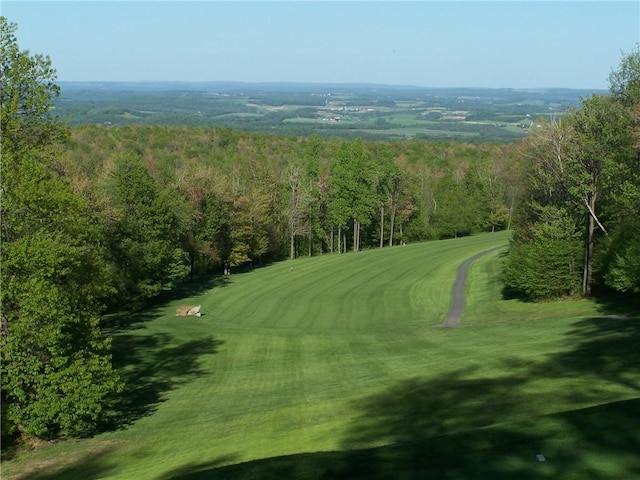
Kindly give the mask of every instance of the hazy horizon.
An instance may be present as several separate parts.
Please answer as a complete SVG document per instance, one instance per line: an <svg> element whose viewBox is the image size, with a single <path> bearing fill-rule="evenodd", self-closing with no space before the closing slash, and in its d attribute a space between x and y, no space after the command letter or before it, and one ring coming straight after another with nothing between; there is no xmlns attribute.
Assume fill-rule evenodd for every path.
<svg viewBox="0 0 640 480"><path fill-rule="evenodd" d="M17 38L21 48L50 56L61 82L205 82L307 84L359 84L427 88L482 88L607 90L609 73L617 67L624 53L633 50L640 41L640 1L498 1L329 2L297 1L282 2L164 1L6 1L2 2L2 15L18 25Z"/></svg>
<svg viewBox="0 0 640 480"><path fill-rule="evenodd" d="M471 85L451 87L443 86L389 84L361 82L325 82L303 81L298 82L286 81L257 81L207 80L195 81L185 80L79 80L59 80L58 85L86 85L90 86L99 85L134 85L138 86L153 85L167 85L186 86L195 88L199 86L225 86L229 87L252 86L314 87L339 87L374 88L430 90L507 90L529 92L559 90L606 92L609 88L565 87L550 86L546 87L524 87L520 88L504 87L480 87Z"/></svg>

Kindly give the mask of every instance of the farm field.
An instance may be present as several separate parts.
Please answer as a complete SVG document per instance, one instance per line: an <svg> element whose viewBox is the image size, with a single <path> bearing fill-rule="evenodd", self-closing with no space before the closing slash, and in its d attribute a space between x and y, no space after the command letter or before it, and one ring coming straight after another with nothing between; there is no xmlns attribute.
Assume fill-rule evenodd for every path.
<svg viewBox="0 0 640 480"><path fill-rule="evenodd" d="M527 135L534 122L541 118L554 118L579 105L579 100L597 92L586 90L556 89L519 90L515 89L441 88L356 84L318 84L205 82L201 83L175 82L122 83L116 82L62 82L61 95L56 101L56 114L71 125L90 124L111 124L180 125L233 128L245 131L273 133L287 135L317 135L325 137L382 140L426 139L435 141L452 140L468 142L513 142Z"/></svg>
<svg viewBox="0 0 640 480"><path fill-rule="evenodd" d="M167 302L141 312L106 319L113 341L115 363L128 385L116 410L120 427L91 438L45 445L3 463L4 479L298 479L364 478L527 479L640 478L640 370L640 320L637 315L583 300L531 305L500 297L499 267L509 236L504 232L397 247L287 261L218 279L183 299ZM442 328L458 266L474 254L505 245L474 262L469 271L466 308L459 328ZM177 304L202 304L203 317L174 317Z"/></svg>

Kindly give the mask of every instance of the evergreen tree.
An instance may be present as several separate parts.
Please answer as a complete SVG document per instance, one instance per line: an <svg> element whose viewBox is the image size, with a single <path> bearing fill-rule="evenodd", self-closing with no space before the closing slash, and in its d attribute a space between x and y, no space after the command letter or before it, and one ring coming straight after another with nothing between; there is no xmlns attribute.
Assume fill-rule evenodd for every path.
<svg viewBox="0 0 640 480"><path fill-rule="evenodd" d="M505 284L513 292L535 300L548 299L563 295L574 295L580 291L581 266L581 252L582 236L579 228L566 210L554 206L538 207L539 221L532 226L529 232L517 231L504 271ZM526 241L520 236L527 235Z"/></svg>

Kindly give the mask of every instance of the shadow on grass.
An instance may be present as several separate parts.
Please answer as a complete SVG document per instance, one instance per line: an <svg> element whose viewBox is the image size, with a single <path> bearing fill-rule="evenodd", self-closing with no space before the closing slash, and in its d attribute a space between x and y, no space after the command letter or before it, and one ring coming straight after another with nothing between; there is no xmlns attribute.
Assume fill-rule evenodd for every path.
<svg viewBox="0 0 640 480"><path fill-rule="evenodd" d="M576 321L566 337L566 349L535 362L516 357L503 363L504 375L488 378L481 376L478 368L461 369L436 377L409 379L377 394L360 399L355 404L357 413L343 439L341 451L308 453L222 466L215 462L187 465L166 474L162 479L190 480L217 479L239 480L258 479L433 479L457 480L468 479L527 480L584 479L602 480L640 478L640 371L640 320L603 318ZM579 391L563 390L564 380L573 377L589 379ZM555 398L536 387L557 382L551 391L558 394L558 407L553 407ZM626 394L606 393L614 384L627 388ZM546 411L569 408L552 414L543 414L546 403L553 403Z"/></svg>
<svg viewBox="0 0 640 480"><path fill-rule="evenodd" d="M105 316L100 322L103 333L112 337L112 363L125 385L124 390L114 402L113 411L108 424L103 426L103 430L111 430L126 427L137 420L154 412L166 393L177 386L205 373L199 368L199 359L202 355L215 354L222 342L211 336L179 344L170 334L159 334L149 335L143 332L146 323L157 319L168 304L178 299L197 296L215 287L223 287L230 283L229 277L215 276L184 282L176 288L157 297L139 311L113 313Z"/></svg>
<svg viewBox="0 0 640 480"><path fill-rule="evenodd" d="M567 333L567 349L556 354L546 362L538 366L531 368L531 375L558 376L589 375L595 379L622 385L640 392L640 318L608 316L589 318L575 322L572 329Z"/></svg>
<svg viewBox="0 0 640 480"><path fill-rule="evenodd" d="M231 282L229 277L220 275L186 281L177 286L174 290L168 291L162 293L138 309L134 309L130 311L118 312L112 312L104 315L100 322L101 329L105 334L113 335L120 332L142 328L145 323L156 319L162 310L172 302L181 299L201 295L210 290L217 287L225 287Z"/></svg>
<svg viewBox="0 0 640 480"><path fill-rule="evenodd" d="M207 463L186 466L163 475L162 480L259 480L363 479L372 480L419 479L464 480L470 479L525 480L589 479L594 480L608 480L627 478L640 472L640 460L637 455L640 447L640 420L636 414L640 401L636 399L551 416L540 425L530 422L434 436L421 433L415 438L380 447L350 448L346 445L343 451L321 452L278 457L222 467ZM616 460L605 466L591 463L590 457L611 455ZM422 410L419 418L402 413L401 417L406 421L416 420L424 426L423 415L430 415ZM410 438L417 430L407 423L408 431L402 433L400 438ZM571 429L575 438L565 446L567 428ZM392 431L399 433L397 419L393 419ZM378 433L387 434L384 422ZM560 442L554 443L555 435L562 435ZM538 455L545 455L542 462Z"/></svg>
<svg viewBox="0 0 640 480"><path fill-rule="evenodd" d="M116 400L115 407L108 429L122 428L154 412L166 393L182 384L207 373L201 370L199 360L201 356L215 354L222 342L211 337L176 344L170 335L164 334L147 335L121 334L113 338L113 353L114 365L125 384L125 389Z"/></svg>
<svg viewBox="0 0 640 480"><path fill-rule="evenodd" d="M640 318L640 295L634 294L626 294L611 292L606 292L608 293L596 297L595 300L599 305L601 311L610 317L627 318Z"/></svg>

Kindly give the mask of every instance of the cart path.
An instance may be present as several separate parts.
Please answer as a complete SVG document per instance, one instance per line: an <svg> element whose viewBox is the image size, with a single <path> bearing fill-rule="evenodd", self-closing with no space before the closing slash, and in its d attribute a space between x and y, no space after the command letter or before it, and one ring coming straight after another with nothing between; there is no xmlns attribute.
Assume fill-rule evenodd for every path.
<svg viewBox="0 0 640 480"><path fill-rule="evenodd" d="M479 253L464 261L458 268L456 279L452 292L450 308L441 326L452 327L459 326L461 317L465 306L465 286L468 274L468 269L472 263L483 256L506 247L508 245L502 245Z"/></svg>

